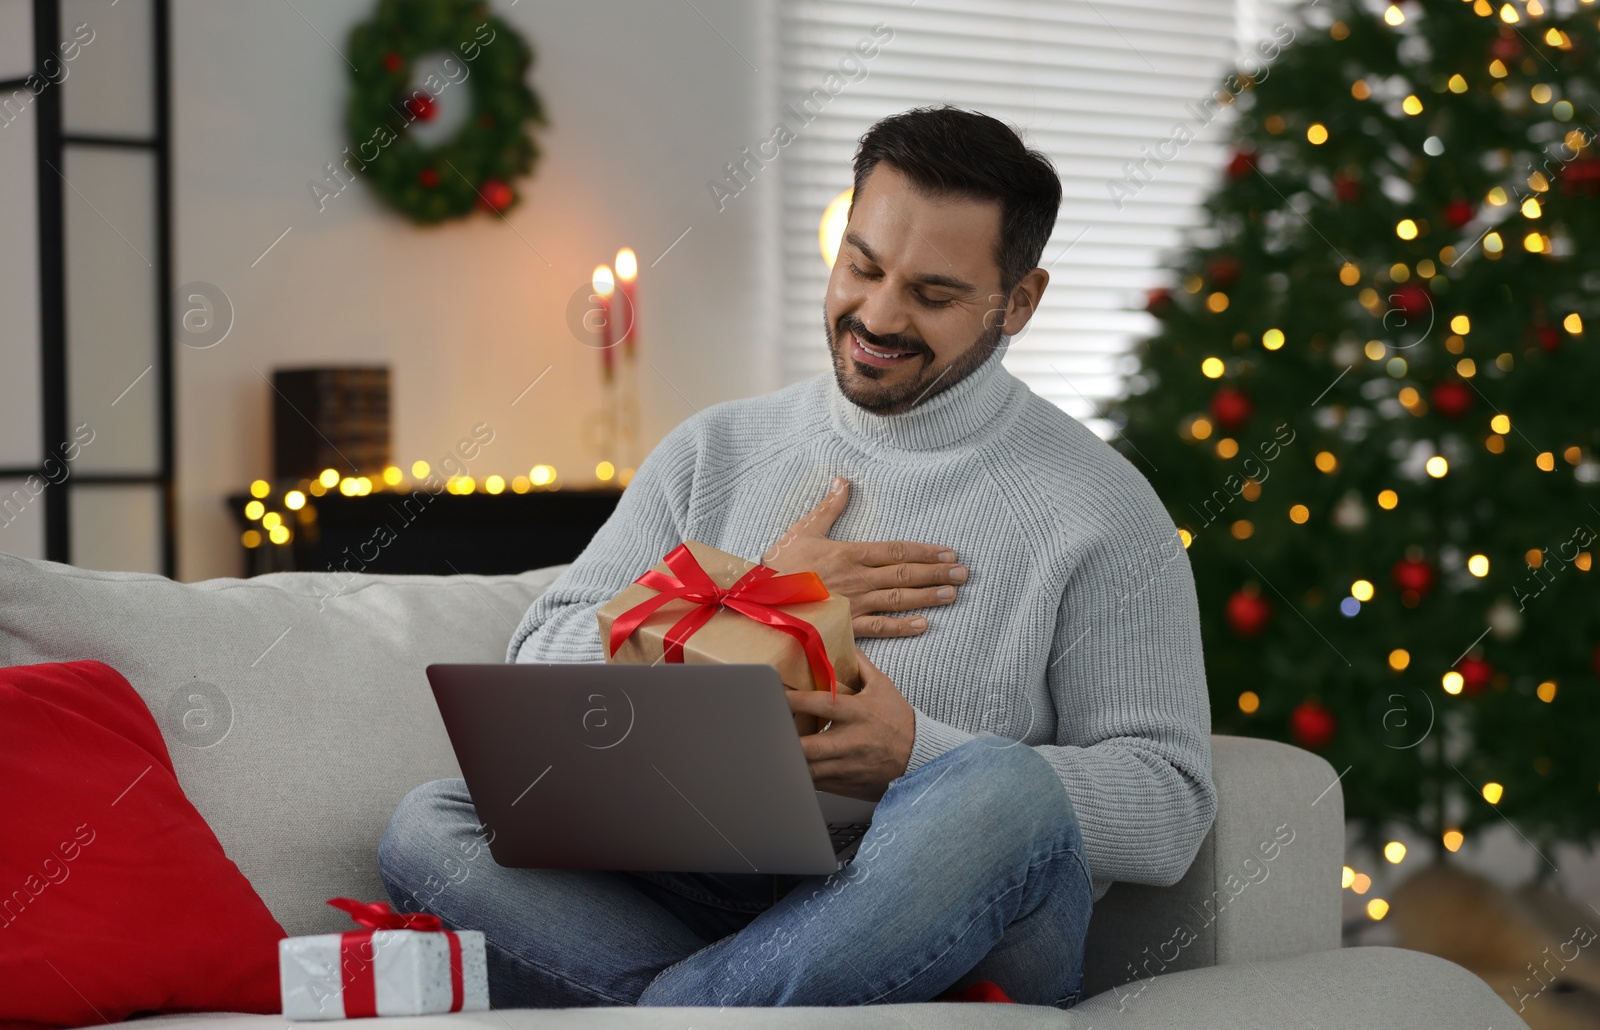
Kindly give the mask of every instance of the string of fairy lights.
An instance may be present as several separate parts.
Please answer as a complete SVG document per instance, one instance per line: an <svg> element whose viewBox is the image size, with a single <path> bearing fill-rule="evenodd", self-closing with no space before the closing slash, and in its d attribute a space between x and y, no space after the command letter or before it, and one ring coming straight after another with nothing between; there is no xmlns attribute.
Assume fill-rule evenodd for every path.
<svg viewBox="0 0 1600 1030"><path fill-rule="evenodd" d="M1575 243L1558 231L1545 231L1540 222L1552 183L1537 169L1526 177L1527 192L1518 202L1504 185L1487 190L1481 212L1501 219L1477 241L1486 260L1498 261L1515 245L1529 253L1560 257L1571 253ZM1347 261L1335 273L1343 287L1361 288L1355 299L1373 316L1382 316L1396 289L1449 284L1437 276L1464 256L1455 246L1443 246L1436 257L1366 270ZM1220 459L1232 459L1242 448L1229 431L1242 425L1251 412L1249 398L1221 383L1208 415L1187 418L1177 427L1181 438L1191 444L1209 443ZM1403 386L1395 396L1402 409L1416 417L1433 410L1455 417L1471 408L1470 386L1446 382L1425 397L1414 386ZM1203 294L1204 309L1218 315L1230 307L1228 291L1240 268L1220 258L1206 274L1186 276L1180 287L1191 296ZM1539 471L1553 474L1564 462L1585 483L1600 479L1600 465L1577 443L1537 453L1530 459ZM1478 17L1495 18L1521 33L1547 12L1539 0L1494 4L1486 0L1463 0ZM1473 694L1486 687L1494 674L1489 662L1468 657L1440 676L1440 688L1448 695ZM1463 381L1476 377L1480 360L1466 355L1473 323L1466 313L1450 315L1444 348L1456 358L1454 369ZM1431 584L1432 570L1416 555L1397 563L1393 572L1402 605L1414 608ZM1404 355L1379 339L1338 357L1349 366L1364 358L1398 381L1410 371ZM1576 341L1585 334L1584 318L1578 311L1555 312L1549 323L1538 327L1540 345L1551 352L1559 347L1562 333ZM1367 897L1375 878L1345 864L1340 887L1363 899L1366 916L1381 921L1391 909L1386 898ZM1558 123L1573 123L1576 108L1547 83L1528 86L1525 96ZM1481 445L1492 455L1506 455L1512 416L1497 412L1487 419ZM1354 580L1339 605L1340 614L1353 619L1380 589L1368 578ZM1488 63L1492 95L1503 102L1523 100L1505 80L1512 72L1501 55ZM1448 204L1442 218L1455 228L1479 217L1478 206L1463 200ZM1593 146L1594 140L1578 127L1555 133L1573 155ZM1434 452L1420 466L1429 478L1442 479L1451 473L1446 455ZM1395 237L1409 243L1428 230L1414 218L1402 218L1394 226ZM1223 380L1229 366L1213 354L1200 360L1200 373L1209 380ZM1573 39L1554 26L1535 36L1554 49L1572 50ZM1318 148L1334 137L1328 126L1318 120L1305 128L1305 141ZM1378 509L1391 513L1403 504L1399 490L1384 487L1373 499ZM1271 326L1258 339L1265 351L1278 351L1289 342L1283 329ZM1490 557L1476 552L1465 559L1466 570L1479 580L1490 575ZM1391 839L1380 851L1385 862L1397 866L1408 856L1405 843ZM1325 449L1313 457L1317 471L1330 476L1340 469L1340 458ZM1407 117L1422 116L1428 104L1413 92L1399 101L1399 110ZM1295 501L1282 510L1291 523L1304 526L1313 516L1307 504ZM1257 530L1251 518L1238 518L1227 527L1233 539L1248 540ZM1499 805L1506 794L1502 783L1486 782L1478 790L1489 805ZM1359 77L1349 87L1357 102L1375 98L1374 82ZM1397 673L1410 667L1412 656L1405 648L1392 648L1386 659ZM1238 696L1239 711L1249 716L1261 708L1261 697L1247 689ZM1441 834L1444 850L1456 853L1466 842L1462 831L1452 827ZM1552 703L1560 690L1555 680L1544 680L1534 690L1539 702ZM1263 128L1274 137L1288 131L1289 122L1277 113L1263 119ZM1386 7L1382 20L1392 28L1408 20L1402 3ZM1445 80L1443 88L1457 95L1469 92L1468 79L1457 72ZM1509 349L1489 359L1499 372L1510 372L1517 358ZM1241 151L1228 173L1236 177L1254 168L1249 155ZM1529 567L1540 569L1546 560L1542 549L1534 546L1522 556ZM1152 291L1150 310L1157 315L1170 302L1167 290ZM1594 556L1583 550L1570 563L1581 572L1592 571ZM1251 502L1261 497L1262 485L1250 479L1239 494ZM1350 27L1336 20L1328 30L1335 41L1349 38ZM1443 141L1430 137L1422 148L1433 157L1444 153ZM1189 548L1195 535L1180 527L1183 546ZM1347 187L1336 175L1334 185L1344 200ZM1343 512L1329 512L1336 523Z"/></svg>
<svg viewBox="0 0 1600 1030"><path fill-rule="evenodd" d="M409 477L401 466L389 465L376 477L343 475L334 468L324 469L316 478L302 479L274 500L275 486L263 478L250 483L250 499L244 506L245 519L254 524L242 532L240 542L246 549L287 545L293 542L297 530L315 525L318 516L313 499L335 493L348 498L380 493L407 494L423 487L434 471L426 460L412 462ZM480 480L468 474L445 477L443 492L459 496L481 493L492 495L559 491L565 486L556 467L548 464L536 464L525 474L517 474L509 479L494 473ZM633 468L617 468L611 461L598 462L593 472L600 484L626 487L635 473Z"/></svg>

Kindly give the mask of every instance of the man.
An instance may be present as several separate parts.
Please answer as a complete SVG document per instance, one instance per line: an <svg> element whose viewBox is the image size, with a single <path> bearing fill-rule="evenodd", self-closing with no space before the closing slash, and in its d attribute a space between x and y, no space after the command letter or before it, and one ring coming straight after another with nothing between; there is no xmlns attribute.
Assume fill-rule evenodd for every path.
<svg viewBox="0 0 1600 1030"><path fill-rule="evenodd" d="M1207 702L1192 575L1174 526L1145 480L1105 442L1014 379L1001 364L1005 341L1027 325L1049 280L1039 261L1062 195L1053 167L995 118L948 108L915 110L880 121L860 141L849 222L824 301L833 372L763 397L715 405L675 428L642 464L614 514L571 568L531 607L510 643L510 661L603 661L594 611L685 539L696 539L786 572L810 569L851 602L864 685L856 696L791 691L791 708L832 722L801 742L818 789L881 801L857 857L831 877L609 873L472 866L461 882L441 883L483 835L461 780L424 784L402 802L379 849L380 866L395 905L416 910L419 894L449 924L485 930L496 1005L821 1005L924 1001L987 979L1018 1001L1069 1007L1082 996L1082 952L1092 905L1115 880L1169 886L1184 874L1214 816Z"/></svg>

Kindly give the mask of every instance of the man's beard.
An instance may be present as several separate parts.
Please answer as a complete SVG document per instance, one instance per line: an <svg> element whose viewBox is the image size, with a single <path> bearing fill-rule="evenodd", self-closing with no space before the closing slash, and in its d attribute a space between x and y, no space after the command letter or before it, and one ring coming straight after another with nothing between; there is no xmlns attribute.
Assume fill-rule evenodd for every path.
<svg viewBox="0 0 1600 1030"><path fill-rule="evenodd" d="M939 372L931 372L933 353L922 340L902 334L880 336L869 332L855 315L844 315L836 324L830 324L825 310L824 321L836 380L842 393L859 407L876 414L892 414L907 410L956 385L981 365L997 346L1002 336L1002 326L987 327L973 344ZM920 372L908 382L896 385L878 383L862 386L860 379L880 380L890 370L857 363L848 354L845 339L852 332L874 348L887 351L913 351L920 356Z"/></svg>

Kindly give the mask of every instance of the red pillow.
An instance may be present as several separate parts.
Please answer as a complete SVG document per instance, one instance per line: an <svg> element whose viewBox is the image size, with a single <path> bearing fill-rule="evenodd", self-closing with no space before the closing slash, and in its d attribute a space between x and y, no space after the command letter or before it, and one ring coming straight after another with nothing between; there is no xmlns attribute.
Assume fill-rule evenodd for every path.
<svg viewBox="0 0 1600 1030"><path fill-rule="evenodd" d="M135 1014L192 1010L275 1013L280 1010L276 941L286 936L180 787L159 729L143 701L121 674L99 661L0 668L0 828L0 1026L84 1026L125 1019Z"/></svg>

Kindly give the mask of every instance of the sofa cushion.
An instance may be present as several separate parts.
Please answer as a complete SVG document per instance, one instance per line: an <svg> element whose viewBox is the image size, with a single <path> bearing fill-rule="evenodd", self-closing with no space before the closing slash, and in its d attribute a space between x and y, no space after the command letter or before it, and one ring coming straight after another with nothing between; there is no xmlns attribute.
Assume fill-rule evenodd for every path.
<svg viewBox="0 0 1600 1030"><path fill-rule="evenodd" d="M119 673L98 661L0 668L0 722L7 740L0 752L0 822L7 836L0 854L0 884L9 889L0 906L0 1024L24 1023L76 1027L140 1013L229 1009L273 1014L279 1010L277 943L284 934L178 785L160 732L144 703Z"/></svg>
<svg viewBox="0 0 1600 1030"><path fill-rule="evenodd" d="M344 921L324 901L339 895L375 900L385 897L374 858L376 843L396 802L418 782L459 774L426 680L424 666L439 662L502 662L515 623L563 567L506 576L420 577L298 573L182 584L149 574L99 572L0 553L0 666L86 659L102 661L124 674L154 714L168 745L179 783L274 915L291 935L340 930Z"/></svg>

